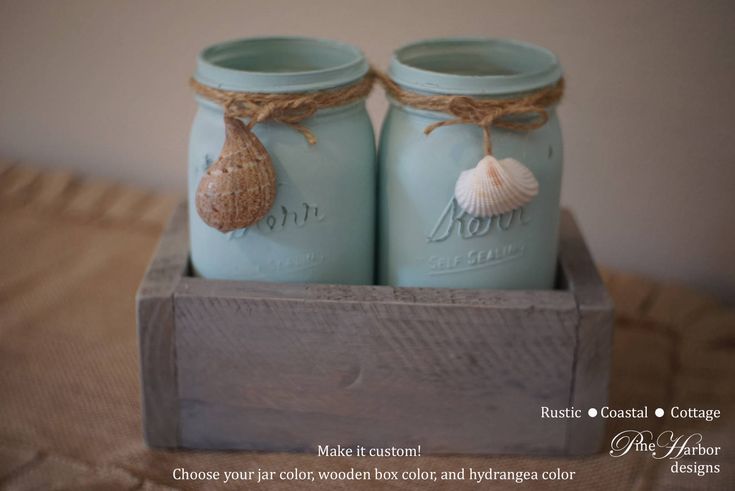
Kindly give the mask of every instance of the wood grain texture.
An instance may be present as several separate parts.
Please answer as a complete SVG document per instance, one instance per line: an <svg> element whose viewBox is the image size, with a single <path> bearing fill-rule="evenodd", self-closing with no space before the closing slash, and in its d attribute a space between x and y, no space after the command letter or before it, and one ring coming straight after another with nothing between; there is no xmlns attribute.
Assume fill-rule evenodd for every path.
<svg viewBox="0 0 735 491"><path fill-rule="evenodd" d="M566 423L540 419L540 406L566 407L569 395L577 312L572 301L552 307L500 308L481 305L344 300L310 300L190 295L177 289L175 304L182 445L194 448L239 448L269 450L315 450L318 444L420 445L429 453L563 453Z"/></svg>
<svg viewBox="0 0 735 491"><path fill-rule="evenodd" d="M568 453L574 455L590 454L598 451L604 432L605 423L603 418L591 418L586 415L588 408L599 408L607 404L608 398L612 340L613 306L582 235L574 219L569 211L565 210L562 214L560 234L560 263L568 278L569 286L577 301L579 312L579 322L577 329L576 348L570 405L583 410L583 418L570 421L567 443Z"/></svg>
<svg viewBox="0 0 735 491"><path fill-rule="evenodd" d="M384 446L421 444L424 453L502 453L555 455L594 452L601 438L599 419L572 425L566 420L540 419L540 407L597 406L607 401L610 338L606 325L612 309L573 218L565 212L561 232L560 291L511 291L217 281L186 277L188 246L185 210L179 207L146 280L152 288L139 299L142 350L147 439L151 445L209 449L314 450L320 444Z"/></svg>
<svg viewBox="0 0 735 491"><path fill-rule="evenodd" d="M201 278L185 277L180 282L177 292L191 296L215 296L225 298L261 298L343 302L356 301L422 304L439 304L483 307L506 309L553 308L575 304L575 300L572 292L559 290L518 290L425 288L398 287L367 285L349 285L303 284L209 280Z"/></svg>
<svg viewBox="0 0 735 491"><path fill-rule="evenodd" d="M140 356L144 435L148 445L154 447L177 447L179 443L178 434L179 409L176 373L175 331L172 293L186 271L188 258L188 229L185 205L180 205L175 211L170 223L164 232L159 246L139 288L136 299Z"/></svg>

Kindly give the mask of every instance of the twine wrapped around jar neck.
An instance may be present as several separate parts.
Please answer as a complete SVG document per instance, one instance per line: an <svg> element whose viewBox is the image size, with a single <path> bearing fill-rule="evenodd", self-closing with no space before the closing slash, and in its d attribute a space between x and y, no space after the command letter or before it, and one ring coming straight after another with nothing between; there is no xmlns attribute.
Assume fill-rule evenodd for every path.
<svg viewBox="0 0 735 491"><path fill-rule="evenodd" d="M251 131L255 124L270 120L286 124L302 134L309 144L315 144L317 140L314 134L300 122L312 116L320 109L330 108L345 105L366 98L371 91L375 80L375 73L371 70L361 79L353 84L329 90L297 93L261 93L228 91L202 84L194 79L190 79L190 85L197 94L220 105L223 109L226 117L250 118L246 128Z"/></svg>
<svg viewBox="0 0 735 491"><path fill-rule="evenodd" d="M424 129L424 133L428 135L437 128L458 124L475 124L483 130L484 150L486 155L492 155L491 126L517 131L527 131L539 128L547 122L549 117L547 109L561 100L564 90L564 78L551 86L513 98L494 99L457 95L434 95L417 93L402 88L385 73L376 72L376 77L388 95L397 102L403 105L424 110L446 113L455 117L431 124ZM506 118L515 116L533 116L529 121L522 121Z"/></svg>

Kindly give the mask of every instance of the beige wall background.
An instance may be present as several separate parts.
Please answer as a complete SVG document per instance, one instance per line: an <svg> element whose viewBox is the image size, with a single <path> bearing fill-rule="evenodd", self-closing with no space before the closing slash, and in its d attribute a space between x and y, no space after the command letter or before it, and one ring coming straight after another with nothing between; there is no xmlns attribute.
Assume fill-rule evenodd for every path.
<svg viewBox="0 0 735 491"><path fill-rule="evenodd" d="M544 45L559 54L566 72L568 92L560 112L565 141L564 203L575 211L599 263L660 278L680 280L735 302L735 102L735 2L725 1L437 1L184 1L96 1L0 2L0 156L34 162L41 166L73 168L79 172L157 188L184 191L188 129L196 107L186 83L199 50L208 44L236 37L281 34L318 36L343 40L361 46L376 66L385 67L394 48L418 38L458 35L511 37ZM369 102L371 114L378 125L386 106L378 89Z"/></svg>

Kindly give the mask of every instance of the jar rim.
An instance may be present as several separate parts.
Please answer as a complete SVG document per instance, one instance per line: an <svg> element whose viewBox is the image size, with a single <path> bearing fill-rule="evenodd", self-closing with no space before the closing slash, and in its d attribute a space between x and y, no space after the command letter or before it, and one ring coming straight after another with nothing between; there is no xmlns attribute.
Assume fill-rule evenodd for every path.
<svg viewBox="0 0 735 491"><path fill-rule="evenodd" d="M504 95L535 90L551 85L561 78L562 70L557 56L548 49L529 43L503 38L486 38L456 37L428 39L408 44L394 51L389 67L389 75L398 84L408 89L429 93L475 95Z"/></svg>
<svg viewBox="0 0 735 491"><path fill-rule="evenodd" d="M331 40L307 37L270 36L237 39L211 45L202 50L198 56L194 78L200 83L225 90L249 92L269 92L274 93L318 91L351 83L363 77L370 69L363 52L353 45Z"/></svg>

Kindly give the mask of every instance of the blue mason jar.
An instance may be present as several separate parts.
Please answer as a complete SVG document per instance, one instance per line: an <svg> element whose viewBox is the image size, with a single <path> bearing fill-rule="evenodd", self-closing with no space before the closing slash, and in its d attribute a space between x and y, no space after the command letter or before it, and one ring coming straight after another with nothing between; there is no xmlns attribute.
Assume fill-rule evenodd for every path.
<svg viewBox="0 0 735 491"><path fill-rule="evenodd" d="M354 284L369 284L373 282L376 165L374 133L363 101L320 110L300 123L312 132L318 141L311 146L301 133L284 124L268 121L256 124L253 131L269 153L276 173L277 187L275 204L264 218L249 227L224 233L203 223L194 205L197 187L206 169L218 158L225 136L222 107L197 95L198 109L191 132L189 152L189 207L192 268L196 275L208 278L284 282L308 282ZM198 56L195 80L200 84L228 91L276 93L296 93L328 90L354 83L366 75L369 66L362 52L355 47L331 41L305 38L252 38L217 44L206 49Z"/></svg>
<svg viewBox="0 0 735 491"><path fill-rule="evenodd" d="M379 282L386 285L464 288L545 289L554 287L557 256L560 193L563 157L560 127L553 107L547 108L548 120L541 128L519 132L492 127L492 150L497 159L512 158L522 162L538 180L538 193L529 203L500 215L485 217L473 216L464 211L454 198L455 184L461 172L475 167L483 156L483 133L477 125L459 124L441 127L426 135L423 130L430 125L453 117L447 114L408 107L391 100L391 106L382 128L379 163ZM457 95L493 99L512 98L552 86L561 79L561 69L557 58L546 49L510 40L461 38L429 40L408 45L396 51L390 63L388 75L400 88L419 94Z"/></svg>

